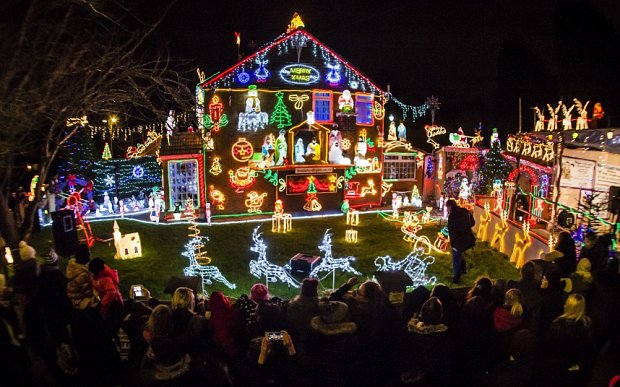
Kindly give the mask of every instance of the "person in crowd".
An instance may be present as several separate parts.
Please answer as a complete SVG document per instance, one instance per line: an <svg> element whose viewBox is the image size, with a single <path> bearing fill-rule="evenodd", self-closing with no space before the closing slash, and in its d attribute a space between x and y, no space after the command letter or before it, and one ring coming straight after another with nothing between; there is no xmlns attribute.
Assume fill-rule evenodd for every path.
<svg viewBox="0 0 620 387"><path fill-rule="evenodd" d="M613 343L617 342L619 333L617 327L620 316L620 276L619 268L620 262L618 258L614 258L609 261L607 268L595 276L591 286L588 307L588 314L592 320L592 332L595 344L597 349L603 352L608 352Z"/></svg>
<svg viewBox="0 0 620 387"><path fill-rule="evenodd" d="M105 324L110 337L114 337L119 329L124 316L123 309L123 300L119 288L119 281L118 272L104 263L103 259L97 257L89 262L89 270L93 275L92 284L94 290L101 301L99 310L101 317Z"/></svg>
<svg viewBox="0 0 620 387"><path fill-rule="evenodd" d="M445 203L448 213L448 229L452 253L453 265L453 283L459 284L461 279L461 275L466 273L466 263L463 253L475 246L475 237L471 229L475 224L473 217L467 209L459 207L455 200L451 199Z"/></svg>
<svg viewBox="0 0 620 387"><path fill-rule="evenodd" d="M456 363L455 378L464 381L469 385L483 385L483 375L495 364L495 348L496 338L493 324L492 315L493 310L489 308L488 302L481 296L474 296L469 298L463 306L460 318L455 328L457 362Z"/></svg>
<svg viewBox="0 0 620 387"><path fill-rule="evenodd" d="M44 360L50 369L60 375L76 373L76 365L59 362L57 353L62 347L69 349L71 342L68 327L71 308L71 303L67 295L66 288L67 280L58 266L58 256L52 248L44 258L44 263L41 267L37 280L37 290L30 302L26 307L24 315L26 326L26 336L30 344Z"/></svg>
<svg viewBox="0 0 620 387"><path fill-rule="evenodd" d="M503 306L496 307L493 313L493 319L495 330L500 333L509 332L514 332L516 329L521 327L523 323L523 318L522 318L524 309L521 303L521 291L513 288L508 290L505 295Z"/></svg>
<svg viewBox="0 0 620 387"><path fill-rule="evenodd" d="M191 360L190 354L182 352L181 346L173 337L174 328L172 310L169 306L161 304L154 308L148 320L144 329L144 338L148 342L149 346L140 366L140 375L143 382L146 386L183 385L195 385L195 383L191 383L189 376Z"/></svg>
<svg viewBox="0 0 620 387"><path fill-rule="evenodd" d="M92 274L87 267L90 260L90 252L88 246L83 243L79 245L74 258L70 259L67 265L65 273L68 281L67 286L67 293L72 303L73 307L82 310L89 308L93 308L97 306L99 302L99 298L95 295L92 284Z"/></svg>
<svg viewBox="0 0 620 387"><path fill-rule="evenodd" d="M544 338L544 350L543 355L546 366L555 381L561 381L558 385L569 386L581 386L585 384L589 372L594 351L591 333L591 321L586 312L586 299L580 294L570 294L564 305L564 312L553 321Z"/></svg>
<svg viewBox="0 0 620 387"><path fill-rule="evenodd" d="M36 250L23 240L19 242L19 247L18 251L20 260L15 264L15 273L12 280L13 288L13 297L14 307L19 326L19 331L16 336L23 338L26 333L26 329L24 319L25 308L35 296L38 290L38 277L40 270L40 266L36 258Z"/></svg>
<svg viewBox="0 0 620 387"><path fill-rule="evenodd" d="M198 350L207 343L208 327L208 322L204 316L204 312L201 314L196 313L196 299L193 289L186 287L178 287L173 294L171 304L173 319L173 333L175 338L177 338L182 345L184 351L192 353ZM204 309L204 306L199 306L199 309Z"/></svg>
<svg viewBox="0 0 620 387"><path fill-rule="evenodd" d="M576 270L577 259L575 242L570 233L566 231L561 231L558 235L557 241L554 247L554 251L551 254L557 254L557 257L554 256L553 262L559 266L562 277L567 277Z"/></svg>
<svg viewBox="0 0 620 387"><path fill-rule="evenodd" d="M476 279L474 284L468 291L466 295L466 301L470 299L475 296L481 297L486 302L490 305L493 301L491 295L493 288L493 283L491 279L487 276L481 276Z"/></svg>
<svg viewBox="0 0 620 387"><path fill-rule="evenodd" d="M323 372L312 372L312 385L346 386L347 381L352 380L355 371L353 367L354 363L342 360L349 359L357 350L357 327L355 323L350 321L348 305L344 302L322 299L318 306L319 314L310 320L310 337L308 341L308 363L317 366Z"/></svg>
<svg viewBox="0 0 620 387"><path fill-rule="evenodd" d="M422 306L418 315L413 317L407 324L409 347L405 360L406 368L401 374L401 382L406 383L417 381L423 385L446 386L450 383L453 357L453 347L448 332L448 326L443 323L443 309L441 301L436 297L431 297Z"/></svg>
<svg viewBox="0 0 620 387"><path fill-rule="evenodd" d="M589 293L590 287L593 279L591 271L591 264L589 258L582 258L578 261L576 271L567 278L561 279L565 282L564 291L566 295L573 293L578 293L587 298Z"/></svg>
<svg viewBox="0 0 620 387"><path fill-rule="evenodd" d="M596 276L605 269L608 260L610 256L610 246L609 235L599 237L594 231L587 231L584 237L584 245L580 252L580 259L587 258L591 261L591 273Z"/></svg>
<svg viewBox="0 0 620 387"><path fill-rule="evenodd" d="M305 342L310 329L310 323L311 319L319 314L318 286L319 282L317 278L305 278L302 282L299 295L294 296L288 303L285 310L286 321L291 325L291 333L297 345L298 352L303 352Z"/></svg>
<svg viewBox="0 0 620 387"><path fill-rule="evenodd" d="M243 351L242 342L243 325L242 316L238 309L236 309L227 297L221 291L213 291L209 300L209 309L211 312L211 316L209 320L211 332L215 343L232 362L240 359Z"/></svg>
<svg viewBox="0 0 620 387"><path fill-rule="evenodd" d="M257 305L256 313L257 327L254 338L250 340L245 359L245 363L238 374L237 384L247 386L279 385L284 386L293 384L297 377L297 356L296 347L292 337L286 329L286 323L279 303L263 302Z"/></svg>
<svg viewBox="0 0 620 387"><path fill-rule="evenodd" d="M402 314L402 320L405 325L414 315L418 313L422 305L430 298L431 292L426 286L420 285L411 292L405 294L405 300L403 309Z"/></svg>
<svg viewBox="0 0 620 387"><path fill-rule="evenodd" d="M526 329L519 329L511 338L509 350L509 358L504 360L491 371L488 380L488 384L492 387L521 387L535 385L539 379L537 376L537 358L536 353L537 345L537 338L535 334Z"/></svg>
<svg viewBox="0 0 620 387"><path fill-rule="evenodd" d="M517 281L509 280L506 287L519 289L521 293L521 300L524 310L524 322L526 327L535 334L537 333L540 325L540 316L542 305L542 297L539 290L540 283L537 279L537 271L536 264L532 261L528 261L523 266L520 271L521 278Z"/></svg>
<svg viewBox="0 0 620 387"><path fill-rule="evenodd" d="M283 303L281 299L277 297L272 297L269 293L268 289L263 283L256 283L251 288L249 298L246 294L242 294L235 303L235 307L241 314L243 318L245 334L244 332L245 340L248 340L254 337L256 328L256 321L255 314L256 308L260 303L267 302L274 302L282 306Z"/></svg>
<svg viewBox="0 0 620 387"><path fill-rule="evenodd" d="M559 316L562 312L564 301L563 291L564 283L561 279L561 272L553 270L544 274L540 288L540 294L542 299L541 306L539 323L539 327L537 331L539 335L544 335L554 319Z"/></svg>
<svg viewBox="0 0 620 387"><path fill-rule="evenodd" d="M443 315L442 319L443 323L449 326L449 327L453 327L459 319L460 315L460 308L456 300L452 291L449 287L444 284L439 283L434 286L431 292L430 296L438 298L442 305L442 311Z"/></svg>
<svg viewBox="0 0 620 387"><path fill-rule="evenodd" d="M357 277L352 277L329 297L330 301L342 301L348 304L351 319L357 326L360 349L360 353L367 351L378 351L386 355L379 359L367 357L360 357L354 361L359 361L359 378L371 384L380 384L383 379L378 375L391 375L396 371L394 363L388 359L400 351L400 319L396 311L389 301L387 296L378 283L370 280L363 282L355 292L349 292L350 288L357 283Z"/></svg>
<svg viewBox="0 0 620 387"><path fill-rule="evenodd" d="M129 341L129 350L127 356L127 360L132 370L138 368L148 348L148 344L145 339L144 334L144 330L153 310L148 304L150 297L150 291L143 287L143 292L145 296L145 302L134 299L134 293L130 288L129 293L129 298L125 305L127 312L121 324L121 329L126 334Z"/></svg>

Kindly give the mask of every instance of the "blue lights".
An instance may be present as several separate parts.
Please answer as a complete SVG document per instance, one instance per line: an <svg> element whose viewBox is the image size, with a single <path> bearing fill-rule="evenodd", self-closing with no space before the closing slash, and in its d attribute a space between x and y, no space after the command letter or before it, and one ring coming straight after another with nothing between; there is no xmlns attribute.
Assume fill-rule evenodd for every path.
<svg viewBox="0 0 620 387"><path fill-rule="evenodd" d="M241 84L245 85L246 84L250 81L250 74L244 70L246 69L244 68L243 67L241 71L237 76L237 81Z"/></svg>

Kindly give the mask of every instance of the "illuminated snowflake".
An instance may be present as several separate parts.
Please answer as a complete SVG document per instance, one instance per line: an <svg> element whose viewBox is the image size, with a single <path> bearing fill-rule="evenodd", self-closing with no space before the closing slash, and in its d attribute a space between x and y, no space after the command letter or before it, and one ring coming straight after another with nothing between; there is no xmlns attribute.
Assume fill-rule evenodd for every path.
<svg viewBox="0 0 620 387"><path fill-rule="evenodd" d="M106 186L111 187L115 185L115 181L113 176L109 175L106 175L104 182Z"/></svg>

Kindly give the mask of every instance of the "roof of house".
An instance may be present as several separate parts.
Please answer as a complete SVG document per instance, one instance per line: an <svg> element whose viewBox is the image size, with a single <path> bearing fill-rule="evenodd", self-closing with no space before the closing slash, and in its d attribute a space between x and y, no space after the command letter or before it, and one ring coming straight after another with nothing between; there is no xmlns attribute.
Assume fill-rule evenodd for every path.
<svg viewBox="0 0 620 387"><path fill-rule="evenodd" d="M202 140L200 136L197 132L175 132L172 136L163 138L161 142L160 156L188 154L198 154L202 152Z"/></svg>
<svg viewBox="0 0 620 387"><path fill-rule="evenodd" d="M359 80L361 91L380 93L386 93L366 76L362 74L347 61L333 50L322 43L315 37L303 29L298 28L281 35L271 42L267 44L254 53L244 58L233 66L209 79L201 79L200 87L204 89L209 88L228 87L226 81L232 79L240 69L250 68L257 59L264 58L267 54L280 55L285 55L289 53L288 46L291 45L297 48L299 54L304 47L308 50L314 50L309 44L310 42L321 51L326 61L337 63L354 74L356 79Z"/></svg>

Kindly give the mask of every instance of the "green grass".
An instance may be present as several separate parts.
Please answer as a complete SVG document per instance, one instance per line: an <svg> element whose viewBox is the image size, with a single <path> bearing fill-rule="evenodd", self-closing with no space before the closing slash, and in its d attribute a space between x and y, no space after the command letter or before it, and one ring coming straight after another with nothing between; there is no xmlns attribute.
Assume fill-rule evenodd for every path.
<svg viewBox="0 0 620 387"><path fill-rule="evenodd" d="M326 229L331 228L334 258L352 255L357 258L354 267L363 274L361 280L372 278L375 270L374 259L381 255L389 255L395 260L400 260L407 255L411 247L403 238L399 223L384 219L379 214L362 214L359 221L357 245L345 242L345 232L350 226L346 225L344 217L330 217L307 219L294 219L292 232L285 234L272 233L270 219L263 223L253 223L200 225L201 235L207 235L210 240L204 244L211 261L230 282L236 283L237 289L231 290L216 281L207 291L220 290L230 296L236 297L243 293L248 294L253 283L265 281L250 275L248 263L252 259L257 259L257 254L250 251L252 231L258 224L262 224L263 238L268 247L267 254L269 261L279 265L285 265L292 256L299 252L315 255L323 255L317 248ZM183 269L188 263L187 258L181 255L188 238L188 224L161 225L147 224L125 219L117 221L122 233L139 232L143 249L143 257L129 260L117 260L113 258L115 251L113 243L96 243L91 250L91 257L102 257L109 266L119 271L122 295L127 297L130 284L142 284L149 289L154 297L165 299L171 297L162 292L170 276L183 277ZM462 277L462 286L468 286L480 275L487 275L493 278L511 279L518 278L518 272L504 254L500 254L484 243L478 242L476 248L467 252L468 273ZM435 255L435 262L427 271L428 276L436 276L438 281L449 285L452 277L451 255ZM53 243L51 228L47 227L33 236L30 242L40 255L45 253ZM286 299L298 294L299 290L280 283L270 284L270 293ZM111 235L113 220L91 223L95 236ZM427 235L433 242L440 226L431 224L424 227L418 235ZM323 289L331 289L332 279L331 275L320 282ZM336 287L346 281L348 274L336 274ZM66 263L63 258L60 266L64 270Z"/></svg>

